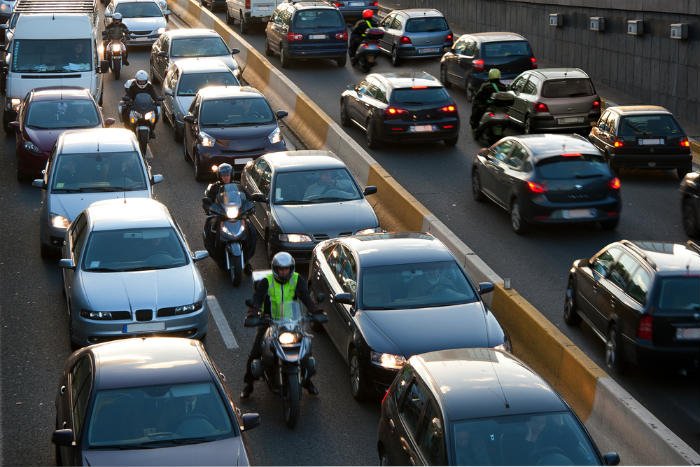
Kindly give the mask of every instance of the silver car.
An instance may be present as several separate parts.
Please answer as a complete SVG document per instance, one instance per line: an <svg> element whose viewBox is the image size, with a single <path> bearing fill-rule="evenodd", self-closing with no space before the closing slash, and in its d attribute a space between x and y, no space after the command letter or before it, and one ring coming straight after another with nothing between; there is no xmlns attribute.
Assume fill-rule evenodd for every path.
<svg viewBox="0 0 700 467"><path fill-rule="evenodd" d="M73 346L82 346L116 338L155 333L202 339L206 335L209 312L206 300L206 291L200 273L194 263L208 257L207 251L191 252L182 233L165 206L155 200L144 198L128 198L121 200L107 200L94 203L79 215L69 228L59 264L63 271L63 282L69 316L70 339Z"/></svg>
<svg viewBox="0 0 700 467"><path fill-rule="evenodd" d="M40 240L42 257L55 255L62 246L66 230L74 218L93 202L106 199L152 196L152 185L159 183L163 180L162 174L151 175L151 168L144 160L139 150L139 146L133 132L119 128L98 128L94 129L70 130L63 133L58 139L55 147L48 159L43 178L34 180L32 185L42 189L42 195L40 213Z"/></svg>
<svg viewBox="0 0 700 467"><path fill-rule="evenodd" d="M417 58L440 57L453 45L453 34L443 14L435 9L407 9L405 10L394 10L383 19L380 25L385 32L383 38L379 40L379 46L382 52L390 55L392 64L397 67L402 59Z"/></svg>
<svg viewBox="0 0 700 467"><path fill-rule="evenodd" d="M115 12L122 15L122 21L127 27L129 31L129 46L149 45L153 44L166 29L168 17L170 13L167 9L163 11L161 3L152 0L112 0L110 4L105 8L104 16L105 26L111 23L111 19Z"/></svg>

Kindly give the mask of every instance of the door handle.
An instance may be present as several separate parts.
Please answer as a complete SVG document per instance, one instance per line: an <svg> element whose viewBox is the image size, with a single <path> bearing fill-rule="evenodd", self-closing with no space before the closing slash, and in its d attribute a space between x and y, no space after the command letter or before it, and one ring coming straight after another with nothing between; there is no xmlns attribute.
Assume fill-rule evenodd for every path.
<svg viewBox="0 0 700 467"><path fill-rule="evenodd" d="M60 388L60 393L61 395L65 394L66 390L66 386L64 385L63 384Z"/></svg>
<svg viewBox="0 0 700 467"><path fill-rule="evenodd" d="M391 418L389 418L388 421L389 428L390 432L394 432L396 428L394 420Z"/></svg>
<svg viewBox="0 0 700 467"><path fill-rule="evenodd" d="M63 421L62 424L62 428L66 428L68 425L67 421Z"/></svg>
<svg viewBox="0 0 700 467"><path fill-rule="evenodd" d="M408 452L410 448L408 442L403 438L404 437L400 438L400 442L402 449L406 452Z"/></svg>

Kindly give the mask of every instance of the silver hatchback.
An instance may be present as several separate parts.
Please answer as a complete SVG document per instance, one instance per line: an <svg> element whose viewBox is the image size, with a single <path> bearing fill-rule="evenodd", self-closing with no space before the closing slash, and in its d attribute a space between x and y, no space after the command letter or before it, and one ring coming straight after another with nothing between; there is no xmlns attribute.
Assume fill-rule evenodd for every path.
<svg viewBox="0 0 700 467"><path fill-rule="evenodd" d="M127 198L93 203L75 219L67 232L59 265L62 269L64 289L69 317L70 340L73 346L82 346L116 338L158 334L202 339L206 334L209 314L206 299L206 290L199 272L194 263L208 257L207 251L191 252L182 233L165 206L154 200L146 198Z"/></svg>
<svg viewBox="0 0 700 467"><path fill-rule="evenodd" d="M443 14L435 9L407 9L392 11L383 19L380 25L385 32L383 37L379 41L380 49L391 57L392 65L398 66L402 59L417 58L441 57L453 45L453 34Z"/></svg>

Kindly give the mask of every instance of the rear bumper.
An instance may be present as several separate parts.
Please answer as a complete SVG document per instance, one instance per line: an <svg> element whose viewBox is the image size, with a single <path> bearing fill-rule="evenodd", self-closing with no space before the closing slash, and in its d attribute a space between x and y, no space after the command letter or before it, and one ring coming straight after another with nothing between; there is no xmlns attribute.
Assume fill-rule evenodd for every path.
<svg viewBox="0 0 700 467"><path fill-rule="evenodd" d="M636 341L630 343L628 350L632 354L627 356L638 365L641 366L668 366L690 368L700 368L700 342L697 346L683 347L659 347L649 343Z"/></svg>
<svg viewBox="0 0 700 467"><path fill-rule="evenodd" d="M417 46L407 45L399 46L398 51L398 56L402 59L425 58L429 58L442 57L446 51L450 49L451 45L446 43L441 46ZM432 51L429 49L437 49L436 51Z"/></svg>
<svg viewBox="0 0 700 467"><path fill-rule="evenodd" d="M557 118L551 115L540 116L536 115L531 115L531 127L534 131L543 132L558 132L562 131L571 132L590 132L591 127L597 122L600 116L600 112L589 113L582 123L576 123L568 124L558 123Z"/></svg>
<svg viewBox="0 0 700 467"><path fill-rule="evenodd" d="M382 124L382 130L379 138L386 141L396 141L427 142L455 138L459 136L460 121L455 119L437 122L425 123L421 122L385 121ZM429 125L433 127L433 131L422 131L418 132L413 130L416 126L425 126ZM444 128L444 126L450 126L453 128Z"/></svg>
<svg viewBox="0 0 700 467"><path fill-rule="evenodd" d="M277 238L271 238L269 243L271 251L269 253L271 257L278 252L283 251L288 252L294 259L296 264L309 264L311 259L311 254L317 243L294 243L282 242Z"/></svg>
<svg viewBox="0 0 700 467"><path fill-rule="evenodd" d="M200 164L200 168L210 171L213 164L217 165L226 162L233 166L235 175L239 175L247 163L252 160L256 159L262 155L271 152L284 151L286 148L286 143L283 141L269 145L263 148L245 152L229 151L218 147L208 148L198 145L197 148Z"/></svg>
<svg viewBox="0 0 700 467"><path fill-rule="evenodd" d="M287 48L290 58L297 59L332 59L345 58L348 48L346 43L342 43L339 45L327 45L299 46L288 46Z"/></svg>
<svg viewBox="0 0 700 467"><path fill-rule="evenodd" d="M537 196L522 205L522 215L529 223L550 224L610 221L620 218L621 204L620 198L609 197L599 201L575 203L565 203L548 201L544 196ZM580 214L583 210L589 210L589 214L584 216Z"/></svg>
<svg viewBox="0 0 700 467"><path fill-rule="evenodd" d="M686 154L665 154L661 153L647 154L617 154L610 151L609 158L611 165L617 168L621 167L659 169L669 169L686 168L692 165L692 156L690 152Z"/></svg>

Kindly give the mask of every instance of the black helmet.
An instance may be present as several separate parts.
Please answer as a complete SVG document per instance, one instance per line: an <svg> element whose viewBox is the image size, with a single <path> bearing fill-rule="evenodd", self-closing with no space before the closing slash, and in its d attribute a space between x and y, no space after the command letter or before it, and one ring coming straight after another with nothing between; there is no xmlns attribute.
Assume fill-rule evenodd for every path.
<svg viewBox="0 0 700 467"><path fill-rule="evenodd" d="M222 177L226 175L231 176L233 172L233 168L230 164L226 163L223 163L217 167L217 175L221 181Z"/></svg>
<svg viewBox="0 0 700 467"><path fill-rule="evenodd" d="M271 265L273 274L275 280L283 284L287 283L293 275L295 268L295 261L289 253L285 252L279 252L273 256ZM289 273L284 276L280 276L279 269L282 268L289 268Z"/></svg>

